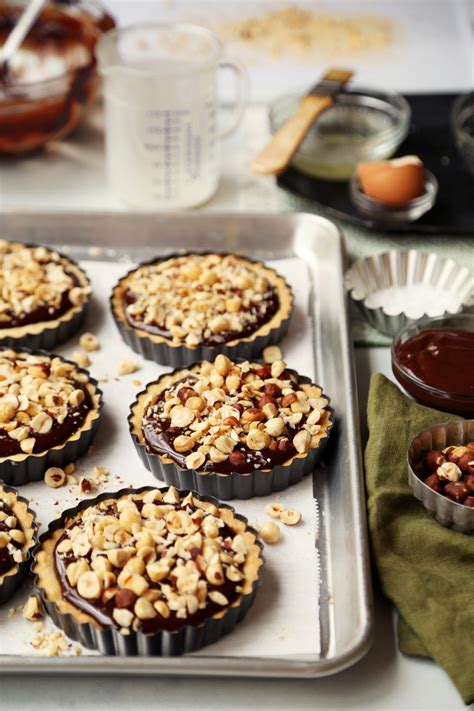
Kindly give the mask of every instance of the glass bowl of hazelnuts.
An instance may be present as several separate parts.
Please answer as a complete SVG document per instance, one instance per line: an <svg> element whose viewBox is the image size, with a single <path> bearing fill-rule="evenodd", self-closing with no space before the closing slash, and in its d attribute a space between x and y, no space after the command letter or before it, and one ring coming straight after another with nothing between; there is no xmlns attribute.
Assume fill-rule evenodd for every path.
<svg viewBox="0 0 474 711"><path fill-rule="evenodd" d="M474 533L474 420L460 420L438 424L419 433L413 440L408 451L408 482L416 498L420 500L428 511L432 512L439 523L445 526L464 533Z"/></svg>

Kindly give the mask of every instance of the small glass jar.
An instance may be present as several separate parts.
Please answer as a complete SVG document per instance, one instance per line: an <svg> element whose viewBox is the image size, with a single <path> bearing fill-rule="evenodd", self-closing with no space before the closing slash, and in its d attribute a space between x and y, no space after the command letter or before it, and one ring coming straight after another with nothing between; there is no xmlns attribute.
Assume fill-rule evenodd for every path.
<svg viewBox="0 0 474 711"><path fill-rule="evenodd" d="M401 95L361 88L350 88L334 96L334 104L317 118L292 160L292 165L302 172L320 179L340 181L348 180L354 172L357 163L366 161L383 160L391 157L408 133L411 115L409 104ZM274 132L293 115L297 108L302 95L291 95L280 98L271 105L269 116L271 128Z"/></svg>
<svg viewBox="0 0 474 711"><path fill-rule="evenodd" d="M433 174L425 169L425 190L422 195L409 201L402 205L398 206L393 206L374 199L365 194L362 190L356 173L354 173L350 181L349 187L351 199L359 212L379 222L392 223L399 223L412 222L417 220L432 208L436 200L438 189L438 182Z"/></svg>
<svg viewBox="0 0 474 711"><path fill-rule="evenodd" d="M447 316L430 319L423 319L414 324L402 329L393 342L391 352L392 370L395 377L409 395L425 406L470 418L474 418L474 395L451 391L432 386L419 379L400 362L399 353L401 345L424 330L430 329L458 329L474 333L474 314L465 313L452 316Z"/></svg>

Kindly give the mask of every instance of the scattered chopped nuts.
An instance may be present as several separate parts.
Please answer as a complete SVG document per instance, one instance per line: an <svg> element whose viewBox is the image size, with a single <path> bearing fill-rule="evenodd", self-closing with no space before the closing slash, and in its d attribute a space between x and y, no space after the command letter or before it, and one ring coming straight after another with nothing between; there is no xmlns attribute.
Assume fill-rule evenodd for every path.
<svg viewBox="0 0 474 711"><path fill-rule="evenodd" d="M87 332L80 335L79 345L84 351L91 352L95 351L99 349L99 342L97 337L91 333Z"/></svg>
<svg viewBox="0 0 474 711"><path fill-rule="evenodd" d="M279 517L282 523L286 525L291 526L298 524L301 521L302 517L301 513L299 511L292 509L288 509L281 512Z"/></svg>
<svg viewBox="0 0 474 711"><path fill-rule="evenodd" d="M282 361L283 359L282 352L278 346L269 346L264 349L262 353L264 362L270 364L274 363L276 361Z"/></svg>
<svg viewBox="0 0 474 711"><path fill-rule="evenodd" d="M277 543L280 539L280 529L277 524L272 521L267 521L260 530L260 535L264 542L268 544L273 544Z"/></svg>
<svg viewBox="0 0 474 711"><path fill-rule="evenodd" d="M277 503L271 503L266 505L265 510L266 513L273 518L280 518L280 515L284 508L281 504Z"/></svg>
<svg viewBox="0 0 474 711"><path fill-rule="evenodd" d="M121 376L122 375L131 374L135 372L139 369L139 365L137 360L124 359L119 361L116 367L116 371L117 375Z"/></svg>
<svg viewBox="0 0 474 711"><path fill-rule="evenodd" d="M44 477L44 481L46 485L52 488L58 488L62 486L66 483L66 475L63 469L56 467L51 467L46 470Z"/></svg>
<svg viewBox="0 0 474 711"><path fill-rule="evenodd" d="M31 595L27 600L23 607L22 612L22 616L26 619L31 621L35 621L42 618L44 613L41 603L39 599L36 595Z"/></svg>

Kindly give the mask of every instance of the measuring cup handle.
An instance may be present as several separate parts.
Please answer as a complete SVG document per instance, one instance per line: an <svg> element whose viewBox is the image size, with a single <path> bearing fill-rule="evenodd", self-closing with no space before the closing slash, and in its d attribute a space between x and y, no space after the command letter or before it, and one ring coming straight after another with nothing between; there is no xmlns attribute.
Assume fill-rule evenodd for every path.
<svg viewBox="0 0 474 711"><path fill-rule="evenodd" d="M219 135L221 139L233 133L241 121L247 100L248 96L249 82L248 73L245 67L239 61L232 59L225 59L219 62L219 68L231 70L234 74L236 79L236 96L234 110L228 126L221 131Z"/></svg>

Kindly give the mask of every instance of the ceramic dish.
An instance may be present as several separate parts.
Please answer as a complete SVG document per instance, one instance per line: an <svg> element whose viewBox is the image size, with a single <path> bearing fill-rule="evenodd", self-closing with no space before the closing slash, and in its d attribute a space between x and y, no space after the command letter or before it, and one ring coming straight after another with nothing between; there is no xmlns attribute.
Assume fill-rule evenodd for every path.
<svg viewBox="0 0 474 711"><path fill-rule="evenodd" d="M470 270L451 259L432 254L411 250L402 251L393 250L369 257L354 263L345 275L345 284L351 298L369 324L382 333L394 337L405 327L414 323L421 318L454 314L462 311L469 305L474 293L474 275ZM423 298L425 299L427 308L423 308Z"/></svg>
<svg viewBox="0 0 474 711"><path fill-rule="evenodd" d="M428 511L434 514L437 521L442 525L464 533L474 532L474 509L454 501L429 487L417 474L424 455L429 450L442 450L449 446L459 446L474 442L474 419L465 421L452 421L436 425L419 433L412 441L408 451L408 482L416 498L420 500Z"/></svg>

